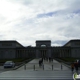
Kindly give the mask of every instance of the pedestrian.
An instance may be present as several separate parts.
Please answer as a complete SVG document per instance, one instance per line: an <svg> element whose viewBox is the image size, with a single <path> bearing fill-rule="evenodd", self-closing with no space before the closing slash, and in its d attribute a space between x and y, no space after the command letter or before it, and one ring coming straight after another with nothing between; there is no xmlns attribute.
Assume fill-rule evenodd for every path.
<svg viewBox="0 0 80 80"><path fill-rule="evenodd" d="M71 67L72 73L74 70L74 62L73 64L72 62Z"/></svg>
<svg viewBox="0 0 80 80"><path fill-rule="evenodd" d="M40 61L39 59L39 66L40 68L43 64L43 57Z"/></svg>
<svg viewBox="0 0 80 80"><path fill-rule="evenodd" d="M39 67L41 67L41 60L39 60Z"/></svg>
<svg viewBox="0 0 80 80"><path fill-rule="evenodd" d="M74 66L77 73L78 71L78 63L76 62L75 61Z"/></svg>

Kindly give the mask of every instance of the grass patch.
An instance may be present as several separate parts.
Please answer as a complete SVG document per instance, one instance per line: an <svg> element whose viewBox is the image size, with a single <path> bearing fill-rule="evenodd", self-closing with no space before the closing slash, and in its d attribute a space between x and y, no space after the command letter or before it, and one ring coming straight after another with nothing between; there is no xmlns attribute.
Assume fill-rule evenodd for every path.
<svg viewBox="0 0 80 80"><path fill-rule="evenodd" d="M27 59L0 59L0 63L4 63L5 61L9 61L18 62L22 62L26 60L29 60Z"/></svg>
<svg viewBox="0 0 80 80"><path fill-rule="evenodd" d="M62 60L66 62L73 62L78 59L80 60L80 58L59 58Z"/></svg>

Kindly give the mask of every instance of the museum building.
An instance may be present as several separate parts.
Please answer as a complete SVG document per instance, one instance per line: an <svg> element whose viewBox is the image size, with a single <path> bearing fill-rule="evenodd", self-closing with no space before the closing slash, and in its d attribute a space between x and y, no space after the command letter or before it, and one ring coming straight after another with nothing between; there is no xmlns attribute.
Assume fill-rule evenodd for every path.
<svg viewBox="0 0 80 80"><path fill-rule="evenodd" d="M71 40L67 42L67 43L62 46L51 46L51 40L37 40L36 42L36 46L35 47L31 46L29 46L25 47L18 42L14 40L3 40L5 41L0 41L0 59L7 59L22 58L26 58L24 59L29 58L50 58L48 57L53 58L68 57L72 57L76 58L80 57L80 40Z"/></svg>

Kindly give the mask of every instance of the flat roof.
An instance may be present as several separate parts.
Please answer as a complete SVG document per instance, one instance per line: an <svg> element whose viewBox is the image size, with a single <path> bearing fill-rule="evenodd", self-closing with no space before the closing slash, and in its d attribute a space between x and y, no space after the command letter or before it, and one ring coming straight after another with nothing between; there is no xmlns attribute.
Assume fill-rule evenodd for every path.
<svg viewBox="0 0 80 80"><path fill-rule="evenodd" d="M51 40L36 40L36 42L51 42Z"/></svg>
<svg viewBox="0 0 80 80"><path fill-rule="evenodd" d="M80 39L74 39L69 41L65 44L63 45L65 46L70 43L73 42L80 42Z"/></svg>
<svg viewBox="0 0 80 80"><path fill-rule="evenodd" d="M13 42L17 43L23 47L24 46L17 41L15 40L0 40L0 43L6 42L7 44L7 42L12 43Z"/></svg>

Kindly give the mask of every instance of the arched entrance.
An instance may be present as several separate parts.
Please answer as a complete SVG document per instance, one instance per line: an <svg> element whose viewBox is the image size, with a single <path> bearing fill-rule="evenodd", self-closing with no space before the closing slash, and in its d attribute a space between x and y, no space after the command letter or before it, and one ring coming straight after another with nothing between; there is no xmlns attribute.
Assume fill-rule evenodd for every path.
<svg viewBox="0 0 80 80"><path fill-rule="evenodd" d="M36 41L36 49L37 47L36 52L36 57L40 58L44 58L44 59L49 57L49 56L51 53L50 46L51 48L51 41L49 40L39 40L41 41Z"/></svg>

